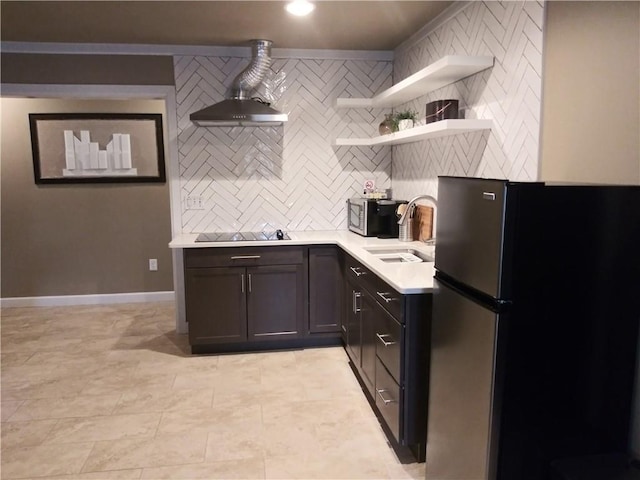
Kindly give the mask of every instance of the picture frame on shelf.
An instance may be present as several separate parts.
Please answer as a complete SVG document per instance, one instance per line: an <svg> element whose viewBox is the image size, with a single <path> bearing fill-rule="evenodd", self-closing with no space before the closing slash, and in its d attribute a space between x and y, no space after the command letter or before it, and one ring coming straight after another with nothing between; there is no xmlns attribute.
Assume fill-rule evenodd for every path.
<svg viewBox="0 0 640 480"><path fill-rule="evenodd" d="M29 116L35 184L120 183L166 183L165 161L162 114L116 113L33 113Z"/></svg>

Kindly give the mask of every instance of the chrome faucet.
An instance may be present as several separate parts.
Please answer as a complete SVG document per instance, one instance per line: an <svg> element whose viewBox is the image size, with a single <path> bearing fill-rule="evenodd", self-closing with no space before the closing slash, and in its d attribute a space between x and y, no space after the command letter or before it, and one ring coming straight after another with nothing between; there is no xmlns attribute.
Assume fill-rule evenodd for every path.
<svg viewBox="0 0 640 480"><path fill-rule="evenodd" d="M410 224L407 219L411 215L411 211L414 207L417 201L423 199L430 200L437 208L437 200L432 196L426 194L417 196L410 200L405 209L403 213L400 217L398 221L399 229L399 241L412 241L412 235L411 228ZM428 243L433 243L435 239L433 238L427 241Z"/></svg>

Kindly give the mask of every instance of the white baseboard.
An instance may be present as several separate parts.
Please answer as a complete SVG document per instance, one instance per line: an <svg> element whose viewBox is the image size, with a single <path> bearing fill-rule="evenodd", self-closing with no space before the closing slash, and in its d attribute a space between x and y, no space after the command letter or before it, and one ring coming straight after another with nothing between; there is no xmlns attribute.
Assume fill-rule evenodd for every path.
<svg viewBox="0 0 640 480"><path fill-rule="evenodd" d="M175 295L173 291L162 291L160 292L143 292L111 294L81 295L52 296L30 297L22 297L4 298L0 299L0 306L3 308L20 307L41 307L60 306L83 305L91 305L133 303L175 301Z"/></svg>

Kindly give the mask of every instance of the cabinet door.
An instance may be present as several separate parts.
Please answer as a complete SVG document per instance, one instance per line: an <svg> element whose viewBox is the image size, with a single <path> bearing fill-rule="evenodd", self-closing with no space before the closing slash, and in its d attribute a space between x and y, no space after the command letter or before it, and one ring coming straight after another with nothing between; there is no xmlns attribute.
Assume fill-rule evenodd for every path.
<svg viewBox="0 0 640 480"><path fill-rule="evenodd" d="M247 268L247 310L248 332L249 339L260 341L269 340L284 340L288 337L292 338L300 336L303 332L304 318L304 303L303 274L304 270L302 265L282 265Z"/></svg>
<svg viewBox="0 0 640 480"><path fill-rule="evenodd" d="M226 343L244 341L247 337L246 318L245 285L245 268L191 268L186 270L185 279L185 302L186 314L189 324L189 340L192 345L197 344Z"/></svg>
<svg viewBox="0 0 640 480"><path fill-rule="evenodd" d="M336 333L341 331L340 321L341 313L340 307L342 303L342 289L341 273L338 247L315 247L309 249L309 332L314 333Z"/></svg>
<svg viewBox="0 0 640 480"><path fill-rule="evenodd" d="M371 394L374 395L376 359L376 320L377 310L380 308L374 298L365 290L363 290L361 300L361 359L361 370L363 379Z"/></svg>
<svg viewBox="0 0 640 480"><path fill-rule="evenodd" d="M346 298L344 319L345 323L346 350L353 364L359 369L361 364L360 360L361 356L361 324L360 320L361 300L362 290L347 276L346 283L345 294Z"/></svg>

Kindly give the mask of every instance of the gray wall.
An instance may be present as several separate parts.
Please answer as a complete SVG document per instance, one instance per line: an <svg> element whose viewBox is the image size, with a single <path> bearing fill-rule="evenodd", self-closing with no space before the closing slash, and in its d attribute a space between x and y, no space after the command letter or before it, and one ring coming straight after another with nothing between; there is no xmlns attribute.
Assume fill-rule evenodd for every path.
<svg viewBox="0 0 640 480"><path fill-rule="evenodd" d="M132 184L35 186L34 182L28 119L28 113L63 112L129 112L164 113L164 101L143 101L23 99L2 98L1 177L1 298L16 297L173 291L171 254L167 246L171 236L168 183L151 185ZM21 54L3 53L0 57L2 83L15 84L95 85L173 85L173 59L169 56ZM148 258L158 258L159 272L148 272ZM165 117L165 146L167 141Z"/></svg>
<svg viewBox="0 0 640 480"><path fill-rule="evenodd" d="M640 2L581 2L547 2L547 11L543 95L543 115L541 153L541 180L640 184Z"/></svg>
<svg viewBox="0 0 640 480"><path fill-rule="evenodd" d="M123 112L164 113L164 100L127 101L1 98L2 122L1 144L2 152L1 174L1 298L16 297L173 291L171 256L167 245L171 237L168 184L137 184L35 185L34 180L28 114L52 112ZM159 272L148 272L148 258L158 258Z"/></svg>
<svg viewBox="0 0 640 480"><path fill-rule="evenodd" d="M95 55L35 54L3 53L0 57L2 83L31 84L51 84L146 85L173 85L173 61L171 56L111 55Z"/></svg>
<svg viewBox="0 0 640 480"><path fill-rule="evenodd" d="M541 155L541 180L640 184L640 2L548 2L546 14ZM631 447L635 456L640 459L640 357L636 379L635 412L632 424Z"/></svg>

